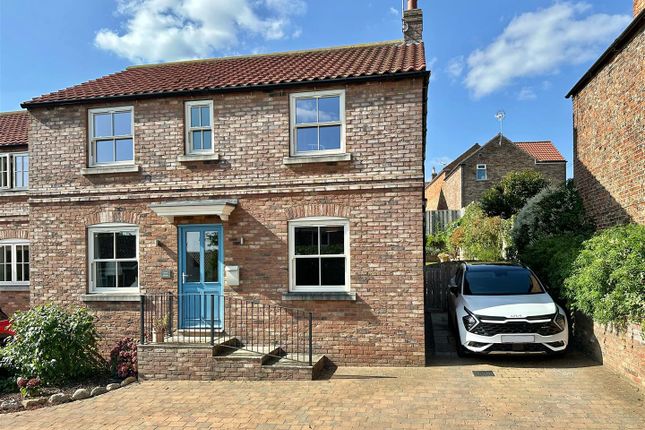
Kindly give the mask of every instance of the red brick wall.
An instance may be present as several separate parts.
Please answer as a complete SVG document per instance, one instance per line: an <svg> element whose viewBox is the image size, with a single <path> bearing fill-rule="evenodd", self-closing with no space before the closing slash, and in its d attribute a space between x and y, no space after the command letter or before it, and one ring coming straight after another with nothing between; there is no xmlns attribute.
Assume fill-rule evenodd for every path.
<svg viewBox="0 0 645 430"><path fill-rule="evenodd" d="M422 253L423 238L422 223L423 174L422 133L423 106L422 79L346 85L347 151L353 156L350 163L283 166L283 158L289 154L288 92L255 92L214 95L216 150L220 155L220 162L182 164L176 160L183 153L183 98L135 101L135 157L143 172L136 174L83 176L80 171L85 164L87 107L72 106L33 110L31 123L32 151L32 180L30 226L32 237L32 299L35 304L49 301L87 305L98 315L104 350L125 334L133 336L138 333L138 303L83 302L87 290L87 226L99 222L130 222L140 226L140 281L142 292L177 290L177 279L161 279L160 270L169 269L177 273L177 226L155 215L148 207L153 202L196 199L238 198L240 203L224 226L226 264L240 266L241 286L229 289L227 293L313 311L315 354L325 354L339 364L396 365L422 365L424 361ZM282 302L282 294L288 291L287 221L298 216L344 216L349 219L351 236L351 285L358 298L356 302L330 301ZM221 222L216 216L208 218L177 218L174 223ZM234 243L244 236L244 245Z"/></svg>
<svg viewBox="0 0 645 430"><path fill-rule="evenodd" d="M600 228L627 222L645 223L645 123L643 117L643 107L645 103L645 63L642 58L645 47L645 35L642 27L640 33L619 52L573 99L575 137L574 146L574 173L576 184L584 202L586 210Z"/></svg>
<svg viewBox="0 0 645 430"><path fill-rule="evenodd" d="M633 16L635 17L641 13L645 8L645 0L634 0L633 3Z"/></svg>
<svg viewBox="0 0 645 430"><path fill-rule="evenodd" d="M458 167L456 171L444 179L443 191L447 206L447 209L457 210L462 208L462 168Z"/></svg>
<svg viewBox="0 0 645 430"><path fill-rule="evenodd" d="M23 311L29 309L29 290L24 290L12 289L0 287L0 307L7 315L11 316L17 310Z"/></svg>
<svg viewBox="0 0 645 430"><path fill-rule="evenodd" d="M613 326L595 323L585 316L577 314L576 319L576 340L581 347L588 352L597 360L613 371L622 375L635 385L645 389L645 338L639 325L631 324L625 329L619 329Z"/></svg>

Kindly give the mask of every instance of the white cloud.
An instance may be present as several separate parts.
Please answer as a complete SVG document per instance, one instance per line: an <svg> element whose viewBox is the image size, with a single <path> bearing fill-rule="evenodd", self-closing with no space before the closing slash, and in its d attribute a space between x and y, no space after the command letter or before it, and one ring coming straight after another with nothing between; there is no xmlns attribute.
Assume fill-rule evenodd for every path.
<svg viewBox="0 0 645 430"><path fill-rule="evenodd" d="M532 87L523 87L518 94L517 98L521 101L527 101L534 100L538 97Z"/></svg>
<svg viewBox="0 0 645 430"><path fill-rule="evenodd" d="M463 56L458 56L450 59L446 68L447 73L454 79L458 79L462 75L465 65L465 60Z"/></svg>
<svg viewBox="0 0 645 430"><path fill-rule="evenodd" d="M273 40L299 36L301 30L292 24L292 16L304 13L306 5L302 0L119 0L117 13L127 18L122 32L111 29L100 29L95 38L96 46L137 63L167 61L186 59L201 58L213 55L214 51L232 52L243 42L254 39Z"/></svg>
<svg viewBox="0 0 645 430"><path fill-rule="evenodd" d="M397 9L393 7L389 7L389 13L396 17L400 17L401 13L401 12L397 10Z"/></svg>
<svg viewBox="0 0 645 430"><path fill-rule="evenodd" d="M596 14L580 17L592 7L585 3L574 3L566 2L555 4L548 8L525 13L513 19L498 38L485 48L472 52L467 60L469 69L465 81L466 85L477 98L493 93L520 78L556 73L561 66L581 63L595 59L608 44L631 20L631 16L623 15Z"/></svg>

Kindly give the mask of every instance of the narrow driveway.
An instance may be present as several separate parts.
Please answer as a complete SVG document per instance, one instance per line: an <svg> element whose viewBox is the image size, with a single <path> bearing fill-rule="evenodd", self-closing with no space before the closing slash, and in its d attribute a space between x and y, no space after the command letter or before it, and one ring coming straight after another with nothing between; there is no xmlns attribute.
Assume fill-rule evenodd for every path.
<svg viewBox="0 0 645 430"><path fill-rule="evenodd" d="M575 355L560 359L487 359L483 361L448 359L425 368L340 368L329 380L305 382L144 382L88 400L28 412L0 415L0 429L99 429L184 428L250 429L340 429L495 428L534 429L545 428L589 429L642 429L645 422L643 394L612 373L580 356ZM475 377L472 371L492 370L495 376Z"/></svg>

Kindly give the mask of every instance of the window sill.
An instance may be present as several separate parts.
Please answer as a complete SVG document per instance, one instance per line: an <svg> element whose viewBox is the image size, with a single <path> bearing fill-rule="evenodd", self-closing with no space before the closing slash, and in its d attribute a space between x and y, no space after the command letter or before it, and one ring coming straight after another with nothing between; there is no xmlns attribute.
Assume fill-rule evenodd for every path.
<svg viewBox="0 0 645 430"><path fill-rule="evenodd" d="M0 285L0 292L29 292L29 285Z"/></svg>
<svg viewBox="0 0 645 430"><path fill-rule="evenodd" d="M348 292L293 292L283 293L282 300L291 301L356 301L356 291L350 291Z"/></svg>
<svg viewBox="0 0 645 430"><path fill-rule="evenodd" d="M95 293L93 294L86 294L81 297L84 302L139 302L141 296L140 294L126 293Z"/></svg>
<svg viewBox="0 0 645 430"><path fill-rule="evenodd" d="M218 161L220 158L219 154L188 154L179 156L177 160L181 163L194 162L214 161Z"/></svg>
<svg viewBox="0 0 645 430"><path fill-rule="evenodd" d="M292 156L283 158L283 165L293 165L313 163L343 162L351 161L351 153L343 153L341 154L313 155L302 156Z"/></svg>
<svg viewBox="0 0 645 430"><path fill-rule="evenodd" d="M80 172L83 176L90 175L112 174L127 173L137 173L141 170L139 165L120 165L118 166L100 166L94 167L82 168Z"/></svg>
<svg viewBox="0 0 645 430"><path fill-rule="evenodd" d="M4 188L0 189L0 194L4 194L18 196L24 196L28 195L28 188Z"/></svg>

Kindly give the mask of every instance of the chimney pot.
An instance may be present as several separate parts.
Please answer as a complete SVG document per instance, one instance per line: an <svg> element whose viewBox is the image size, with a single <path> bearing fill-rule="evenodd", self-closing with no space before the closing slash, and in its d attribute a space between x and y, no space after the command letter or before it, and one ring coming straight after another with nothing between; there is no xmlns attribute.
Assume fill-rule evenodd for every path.
<svg viewBox="0 0 645 430"><path fill-rule="evenodd" d="M417 0L408 0L407 5L407 10L411 10L418 9L418 4Z"/></svg>
<svg viewBox="0 0 645 430"><path fill-rule="evenodd" d="M432 170L431 176L433 180L434 179L435 179L437 175L437 173L435 168L433 165Z"/></svg>

